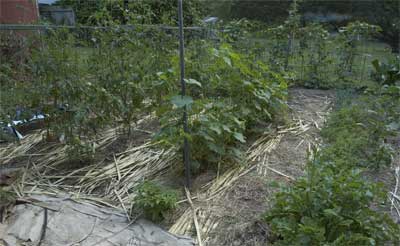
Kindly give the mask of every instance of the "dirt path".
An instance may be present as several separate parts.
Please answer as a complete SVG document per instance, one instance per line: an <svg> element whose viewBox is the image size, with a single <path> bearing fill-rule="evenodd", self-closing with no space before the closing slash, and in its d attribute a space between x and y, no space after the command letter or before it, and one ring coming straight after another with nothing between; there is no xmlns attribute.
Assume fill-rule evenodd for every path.
<svg viewBox="0 0 400 246"><path fill-rule="evenodd" d="M334 93L330 91L299 89L290 90L289 106L291 112L292 124L288 127L278 128L275 135L266 139L253 150L256 154L249 153L251 162L245 170L238 170L236 176L227 189L220 192L214 199L200 198L195 203L203 245L214 246L228 246L233 245L248 246L268 245L267 227L260 220L268 205L268 201L275 190L270 182L288 182L302 175L307 158L307 152L320 142L319 132L331 107ZM173 232L186 234L195 232L194 228L189 226L185 227L185 223L192 223L192 216L188 214L183 216L172 228ZM227 180L220 183L228 183Z"/></svg>

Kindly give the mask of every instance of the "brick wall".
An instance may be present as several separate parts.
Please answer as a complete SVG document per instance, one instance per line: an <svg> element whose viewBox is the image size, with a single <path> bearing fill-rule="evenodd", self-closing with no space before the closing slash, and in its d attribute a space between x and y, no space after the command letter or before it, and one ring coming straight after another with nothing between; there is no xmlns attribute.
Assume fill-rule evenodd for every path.
<svg viewBox="0 0 400 246"><path fill-rule="evenodd" d="M38 6L36 0L0 0L0 24L27 24L34 23L38 21Z"/></svg>

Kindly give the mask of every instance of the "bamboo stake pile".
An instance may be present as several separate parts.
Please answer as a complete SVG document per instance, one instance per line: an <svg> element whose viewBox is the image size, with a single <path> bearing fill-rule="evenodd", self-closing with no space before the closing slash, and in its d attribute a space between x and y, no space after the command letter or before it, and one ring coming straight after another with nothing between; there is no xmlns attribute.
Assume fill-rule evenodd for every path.
<svg viewBox="0 0 400 246"><path fill-rule="evenodd" d="M135 147L122 154L116 156L113 161L99 168L95 167L95 166L84 175L79 182L84 193L89 194L96 194L96 190L100 187L105 187L101 197L114 201L117 201L127 206L131 203L135 195L134 188L143 181L153 176L153 178L162 174L173 164L176 158L173 149L161 149L159 150L150 148L155 145L151 143L146 143L141 146Z"/></svg>
<svg viewBox="0 0 400 246"><path fill-rule="evenodd" d="M28 155L28 154L36 145L42 141L42 136L43 135L38 132L36 132L32 134L25 137L24 139L20 140L20 143L11 143L4 146L0 146L0 165L6 165L12 160L18 157L22 157Z"/></svg>
<svg viewBox="0 0 400 246"><path fill-rule="evenodd" d="M66 195L72 198L78 198L85 199L93 203L122 208L128 214L135 194L134 188L145 179L154 178L164 173L169 167L175 163L176 157L174 149L164 149L159 147L159 143L152 143L149 138L144 144L126 149L119 153L114 153L112 161L106 158L102 161L90 164L79 169L59 171L59 165L68 162L67 146L58 142L50 143L41 141L44 140L43 133L39 131L35 131L19 142L0 146L0 168L4 168L18 157L26 157L21 163L25 168L20 181L12 186L19 197L32 194L61 195ZM111 144L118 140L118 127L105 130L98 138L91 143L99 151L104 151ZM138 122L137 126L148 123L154 116L148 115Z"/></svg>

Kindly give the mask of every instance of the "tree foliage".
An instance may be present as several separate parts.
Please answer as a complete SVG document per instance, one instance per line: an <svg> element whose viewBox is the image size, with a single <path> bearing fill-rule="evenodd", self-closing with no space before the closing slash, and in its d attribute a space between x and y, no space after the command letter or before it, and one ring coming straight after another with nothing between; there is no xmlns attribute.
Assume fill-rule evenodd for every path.
<svg viewBox="0 0 400 246"><path fill-rule="evenodd" d="M83 24L98 24L100 17L108 19L120 24L167 24L172 25L177 23L177 1L165 0L150 1L144 0L135 1L127 0L99 0L93 1L87 0L57 0L56 5L69 6L73 8L77 17L78 23ZM207 7L201 0L184 1L184 19L185 25L195 25L205 14Z"/></svg>

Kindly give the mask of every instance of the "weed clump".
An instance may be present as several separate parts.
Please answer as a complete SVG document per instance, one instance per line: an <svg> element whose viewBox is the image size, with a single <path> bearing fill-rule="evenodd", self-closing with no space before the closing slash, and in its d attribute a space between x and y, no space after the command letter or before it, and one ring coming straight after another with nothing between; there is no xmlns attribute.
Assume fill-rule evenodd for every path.
<svg viewBox="0 0 400 246"><path fill-rule="evenodd" d="M165 217L166 213L170 211L176 207L176 203L178 198L178 194L175 190L167 189L163 188L156 184L152 182L147 181L142 183L138 189L138 194L135 200L135 204L141 209L143 210L145 217L154 221L162 221Z"/></svg>

